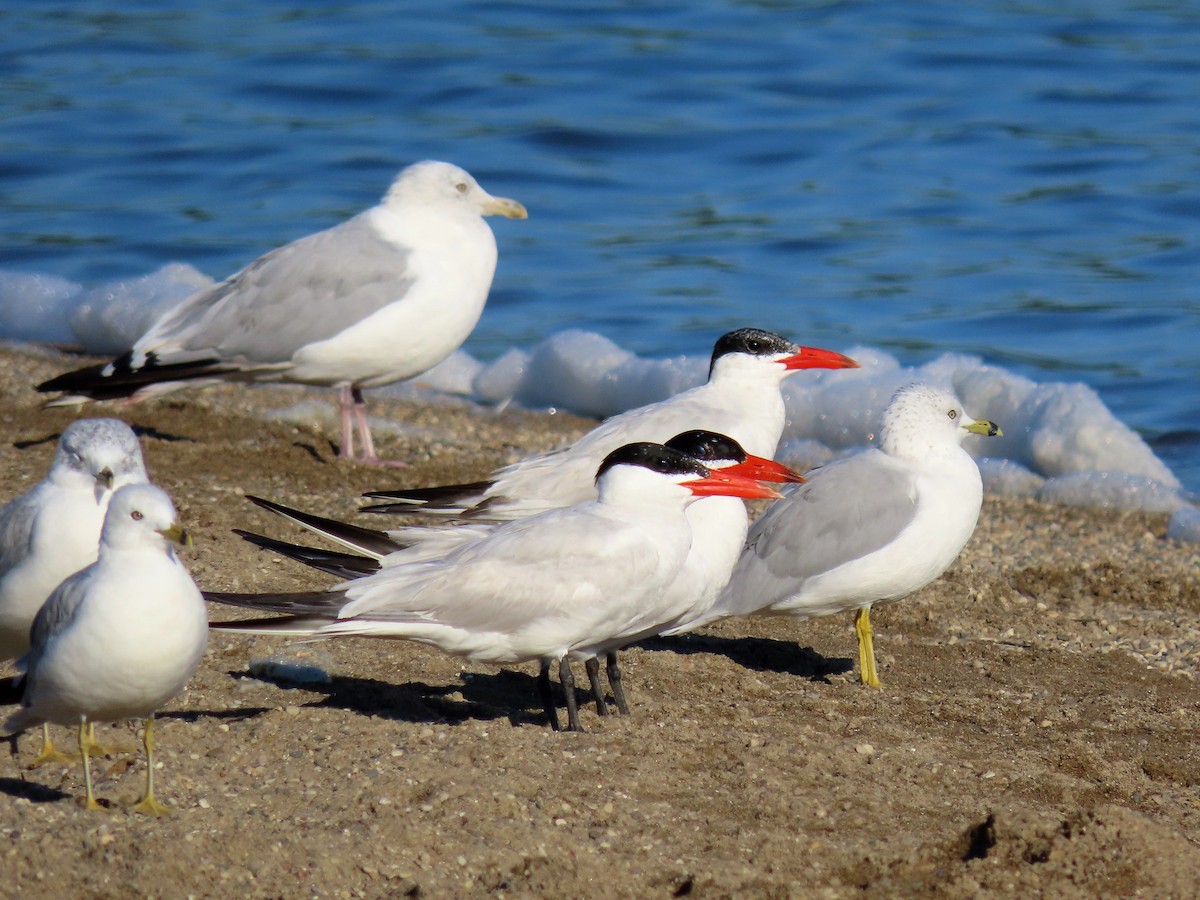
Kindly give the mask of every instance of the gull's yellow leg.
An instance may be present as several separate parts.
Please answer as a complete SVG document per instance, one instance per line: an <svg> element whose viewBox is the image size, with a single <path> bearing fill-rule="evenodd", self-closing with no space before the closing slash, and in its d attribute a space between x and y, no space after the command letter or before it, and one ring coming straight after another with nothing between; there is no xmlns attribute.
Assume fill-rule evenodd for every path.
<svg viewBox="0 0 1200 900"><path fill-rule="evenodd" d="M89 732L88 736L89 748L91 755L96 756L107 756L118 753L125 753L134 752L136 748L126 745L105 745L98 742L94 723L89 722Z"/></svg>
<svg viewBox="0 0 1200 900"><path fill-rule="evenodd" d="M863 684L874 687L880 687L881 683L878 676L873 646L873 634L869 618L870 607L863 607L856 612L855 625L859 648L860 678Z"/></svg>
<svg viewBox="0 0 1200 900"><path fill-rule="evenodd" d="M141 800L133 807L134 811L154 816L160 816L170 812L170 808L162 804L155 798L153 782L155 744L153 734L153 714L146 719L143 736L143 741L147 758L147 769L145 793Z"/></svg>
<svg viewBox="0 0 1200 900"><path fill-rule="evenodd" d="M95 801L90 771L88 736L88 726L86 722L80 722L78 738L80 752L84 770L86 791L85 800L86 809L101 809L100 805Z"/></svg>
<svg viewBox="0 0 1200 900"><path fill-rule="evenodd" d="M29 770L53 763L70 764L74 762L74 758L70 755L61 751L54 747L50 736L48 724L42 724L43 741L41 749L37 756L26 766Z"/></svg>

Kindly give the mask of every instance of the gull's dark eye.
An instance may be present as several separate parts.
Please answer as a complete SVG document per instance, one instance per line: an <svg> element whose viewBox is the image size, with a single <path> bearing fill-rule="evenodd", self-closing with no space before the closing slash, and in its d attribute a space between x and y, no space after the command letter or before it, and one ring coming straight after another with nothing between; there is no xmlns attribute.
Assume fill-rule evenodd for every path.
<svg viewBox="0 0 1200 900"><path fill-rule="evenodd" d="M464 182L460 182L455 185L455 188L459 193L464 194L469 190L469 186Z"/></svg>
<svg viewBox="0 0 1200 900"><path fill-rule="evenodd" d="M955 420L958 414L956 409L952 409L948 411L948 415L951 420Z"/></svg>
<svg viewBox="0 0 1200 900"><path fill-rule="evenodd" d="M131 513L131 517L134 521L138 521L143 520L144 516L142 512L138 510L133 510Z"/></svg>

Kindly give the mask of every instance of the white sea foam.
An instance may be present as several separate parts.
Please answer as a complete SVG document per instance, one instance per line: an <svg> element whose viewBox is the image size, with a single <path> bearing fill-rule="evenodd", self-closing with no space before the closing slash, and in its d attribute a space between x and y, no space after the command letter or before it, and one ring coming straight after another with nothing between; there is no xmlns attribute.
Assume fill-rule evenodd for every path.
<svg viewBox="0 0 1200 900"><path fill-rule="evenodd" d="M967 450L979 456L986 489L992 493L1114 509L1140 509L1174 513L1171 537L1198 540L1197 514L1175 476L1140 437L1112 414L1093 389L1081 383L1037 382L965 354L945 354L920 366L905 366L885 350L858 346L841 349L863 364L858 370L797 372L784 383L788 420L779 458L813 466L869 445L890 395L902 384L921 379L955 390L970 414L994 420L1003 427L1004 437L967 440ZM430 390L463 396L491 405L514 403L531 408L554 408L599 418L660 399L701 382L707 376L708 352L665 359L642 359L595 332L568 330L551 335L530 349L511 349L492 362L480 362L462 350L399 392ZM115 353L128 348L164 308L212 281L188 265L172 264L144 277L85 290L82 286L51 276L0 271L0 338L41 342L77 341L92 353Z"/></svg>

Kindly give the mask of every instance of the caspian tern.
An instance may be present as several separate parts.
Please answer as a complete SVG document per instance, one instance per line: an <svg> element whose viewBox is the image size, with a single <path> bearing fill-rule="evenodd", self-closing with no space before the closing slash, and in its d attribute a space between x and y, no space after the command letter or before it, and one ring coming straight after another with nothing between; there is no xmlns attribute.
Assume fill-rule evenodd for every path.
<svg viewBox="0 0 1200 900"><path fill-rule="evenodd" d="M96 560L102 524L113 492L124 485L148 482L138 438L127 424L115 419L83 419L68 425L60 438L49 472L41 482L0 509L0 660L17 658L29 651L31 623L53 590L65 579ZM51 744L48 727L43 729L43 749L30 765L34 767L65 758Z"/></svg>
<svg viewBox="0 0 1200 900"><path fill-rule="evenodd" d="M785 420L784 403L780 389L783 379L796 370L812 368L854 368L859 364L841 354L823 349L800 347L778 335L747 327L721 336L714 348L707 382L668 399L611 417L568 448L527 458L495 472L489 480L470 484L406 490L372 492L365 496L391 501L365 508L371 512L421 513L506 521L548 508L571 505L595 497L593 475L602 458L615 448L631 441L663 441L685 430L696 428L727 435L737 441L750 455L772 458L781 436Z"/></svg>
<svg viewBox="0 0 1200 900"><path fill-rule="evenodd" d="M263 256L224 281L198 291L162 315L129 351L111 362L70 372L38 385L37 390L67 392L47 405L61 405L122 398L144 399L186 386L225 380L294 382L337 387L343 434L339 457L378 464L361 390L407 379L427 371L453 353L470 334L484 309L497 261L496 240L483 215L526 218L526 209L514 200L490 196L465 170L445 162L425 161L402 170L378 205L337 226L300 239ZM354 455L352 413L362 442L362 456Z"/></svg>
<svg viewBox="0 0 1200 900"><path fill-rule="evenodd" d="M607 648L607 674L618 711L629 713L615 650L656 634L708 609L726 584L745 541L749 521L744 503L736 497L710 496L688 505L686 515L693 539L684 564L664 593L644 605L623 634L613 636L612 646ZM473 523L457 526L404 528L383 532L308 514L253 496L248 500L354 552L345 553L294 544L240 530L236 533L253 543L342 578L359 578L385 567L440 558L461 544L480 539L501 526L496 523ZM747 454L733 438L695 429L675 436L665 445L703 463L709 469L761 481L802 483L805 478L780 463ZM592 657L585 665L600 716L610 713L599 680L599 663Z"/></svg>
<svg viewBox="0 0 1200 900"><path fill-rule="evenodd" d="M779 494L751 479L708 469L694 459L660 445L643 442L622 446L608 455L597 469L598 498L502 525L437 559L392 565L327 591L276 595L205 594L210 600L289 614L279 618L213 624L227 631L329 637L358 635L416 640L474 661L495 664L540 660L539 687L552 727L558 727L549 677L549 665L556 660L567 701L569 728L580 731L569 660L604 653L614 638L640 626L641 608L665 592L685 562L693 539L685 509L702 496L773 498Z"/></svg>
<svg viewBox="0 0 1200 900"><path fill-rule="evenodd" d="M46 722L77 726L85 776L87 807L97 809L90 776L88 726L90 722L145 718L146 790L135 810L156 816L168 810L154 797L154 760L153 713L181 692L200 664L207 642L206 610L199 591L167 542L186 542L186 535L176 521L175 508L163 490L147 483L122 486L112 497L100 537L97 561L68 578L53 592L35 619L31 631L31 649L23 661L26 671L21 709L6 720L2 730L9 735Z"/></svg>
<svg viewBox="0 0 1200 900"><path fill-rule="evenodd" d="M937 579L954 561L973 532L981 509L982 483L977 465L960 444L969 434L1000 436L997 424L969 417L953 394L924 384L912 384L897 390L884 413L878 447L807 472L808 483L789 490L785 500L773 504L751 527L747 543L725 591L710 609L666 633L680 633L725 616L757 614L788 615L803 619L855 609L861 682L879 687L869 612L873 605L898 601Z"/></svg>

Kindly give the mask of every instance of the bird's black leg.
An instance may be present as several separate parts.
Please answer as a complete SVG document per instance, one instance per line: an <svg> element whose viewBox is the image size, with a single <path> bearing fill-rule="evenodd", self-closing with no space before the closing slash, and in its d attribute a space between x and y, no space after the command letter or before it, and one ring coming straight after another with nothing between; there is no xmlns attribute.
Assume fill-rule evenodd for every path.
<svg viewBox="0 0 1200 900"><path fill-rule="evenodd" d="M552 730L561 731L557 715L554 695L550 677L550 663L546 660L541 661L537 682L539 693Z"/></svg>
<svg viewBox="0 0 1200 900"><path fill-rule="evenodd" d="M607 676L617 708L621 714L626 715L631 713L622 686L622 676L620 671L616 651L607 653Z"/></svg>
<svg viewBox="0 0 1200 900"><path fill-rule="evenodd" d="M575 692L575 682L568 658L564 657L560 660L559 669L559 680L565 696L568 716L567 731L583 732L578 715L578 710Z"/></svg>
<svg viewBox="0 0 1200 900"><path fill-rule="evenodd" d="M599 673L599 660L595 657L591 657L584 663L595 700L598 714L603 717L610 714L601 683Z"/></svg>

